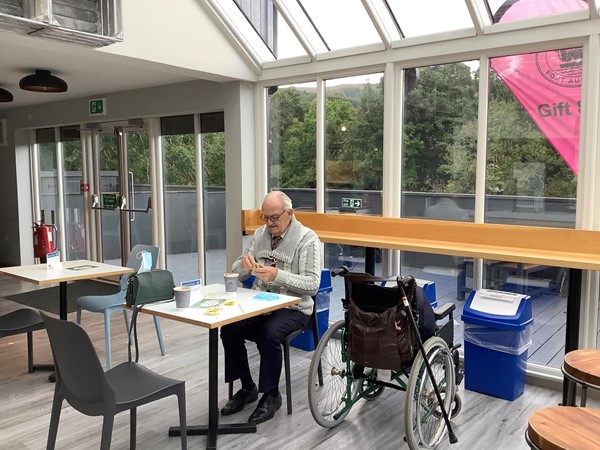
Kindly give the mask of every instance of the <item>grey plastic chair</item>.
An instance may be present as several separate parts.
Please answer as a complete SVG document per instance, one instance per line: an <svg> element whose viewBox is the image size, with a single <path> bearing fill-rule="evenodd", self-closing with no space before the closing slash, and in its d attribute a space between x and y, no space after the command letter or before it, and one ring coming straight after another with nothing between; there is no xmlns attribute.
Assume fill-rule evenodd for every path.
<svg viewBox="0 0 600 450"><path fill-rule="evenodd" d="M28 372L31 373L37 370L53 370L55 366L44 364L33 365L33 342L32 335L33 331L40 330L45 328L42 318L38 312L27 308L22 308L0 316L0 338L25 333L27 334L28 364Z"/></svg>
<svg viewBox="0 0 600 450"><path fill-rule="evenodd" d="M104 372L101 364L88 335L80 326L72 322L57 319L41 313L48 332L56 369L56 382L47 445L47 450L53 450L55 446L63 399L78 411L89 416L103 416L101 450L110 450L114 417L118 413L126 410L130 410L130 449L136 449L136 429L137 407L173 395L177 395L181 432L181 449L187 449L187 436L185 394L185 382L164 377L134 362L128 361Z"/></svg>
<svg viewBox="0 0 600 450"><path fill-rule="evenodd" d="M119 291L111 295L102 295L82 296L77 299L77 323L81 325L81 318L82 310L104 313L105 337L106 369L111 369L111 344L110 317L111 313L116 312L123 311L127 331L130 329L128 312L122 309L121 305L125 300L128 279L130 274L126 274L121 277L119 285ZM141 264L141 260L137 258L138 252L145 251L152 253L152 268L156 267L160 249L154 246L139 244L134 246L129 255L126 266L137 272ZM159 317L153 316L160 349L161 355L165 356L165 349L161 331Z"/></svg>

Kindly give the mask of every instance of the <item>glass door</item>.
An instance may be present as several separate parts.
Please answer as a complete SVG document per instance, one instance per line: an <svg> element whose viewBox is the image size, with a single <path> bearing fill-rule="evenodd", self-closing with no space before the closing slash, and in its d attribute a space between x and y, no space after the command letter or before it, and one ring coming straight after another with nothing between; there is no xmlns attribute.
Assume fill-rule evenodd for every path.
<svg viewBox="0 0 600 450"><path fill-rule="evenodd" d="M148 132L141 120L139 125L106 124L94 131L94 173L97 192L93 193L93 207L96 211L95 218L97 225L97 246L101 261L109 263L125 264L131 247L139 243L152 244L152 225L150 213L150 158Z"/></svg>

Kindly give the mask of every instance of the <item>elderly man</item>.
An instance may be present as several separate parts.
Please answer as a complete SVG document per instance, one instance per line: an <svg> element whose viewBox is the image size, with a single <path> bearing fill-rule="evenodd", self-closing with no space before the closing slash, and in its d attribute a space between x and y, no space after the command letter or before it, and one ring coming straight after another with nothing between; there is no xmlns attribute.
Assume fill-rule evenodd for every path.
<svg viewBox="0 0 600 450"><path fill-rule="evenodd" d="M231 382L240 378L242 387L221 410L221 415L229 415L241 411L245 405L258 400L258 392L264 393L248 420L258 424L271 419L283 402L278 388L282 365L282 342L285 337L306 325L313 310L313 297L318 291L322 266L322 245L316 233L296 220L290 199L284 192L274 191L266 196L263 202L261 219L266 223L256 231L248 248L233 264L232 271L238 273L242 282L252 274L256 277L252 289L303 297L300 304L221 327L221 337L225 353L225 382ZM246 340L255 341L260 355L260 367L258 389L250 372L245 344Z"/></svg>

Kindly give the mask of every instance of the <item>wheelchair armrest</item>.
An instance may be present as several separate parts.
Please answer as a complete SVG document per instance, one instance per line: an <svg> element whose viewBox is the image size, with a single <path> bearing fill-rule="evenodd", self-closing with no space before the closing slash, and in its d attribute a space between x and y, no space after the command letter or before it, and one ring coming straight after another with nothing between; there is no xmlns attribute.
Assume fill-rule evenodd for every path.
<svg viewBox="0 0 600 450"><path fill-rule="evenodd" d="M451 313L456 309L456 305L453 303L447 303L435 309L434 313L435 315L435 320L437 321L449 315L452 317Z"/></svg>

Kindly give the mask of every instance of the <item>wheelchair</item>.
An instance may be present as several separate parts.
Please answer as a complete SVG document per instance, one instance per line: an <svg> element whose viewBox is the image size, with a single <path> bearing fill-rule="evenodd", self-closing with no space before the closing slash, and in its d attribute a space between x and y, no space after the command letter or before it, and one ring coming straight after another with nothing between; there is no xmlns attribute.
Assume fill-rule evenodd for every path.
<svg viewBox="0 0 600 450"><path fill-rule="evenodd" d="M453 343L454 333L453 312L456 306L452 303L445 304L434 311L435 333L424 342L419 337L416 298L417 287L414 277L396 278L397 287L386 287L383 291L377 282L395 280L391 278L382 278L363 273L353 273L345 266L331 272L333 276L344 276L346 297L342 299L345 318L333 324L322 337L314 352L309 369L308 394L309 407L314 420L323 427L332 428L340 424L359 400L373 401L383 394L385 388L406 391L405 424L406 440L410 449L435 448L441 441L447 432L451 443L457 442L449 420L459 414L462 404L457 388L463 377L463 370L459 362L458 346ZM381 379L382 369L363 366L352 360L349 309L351 300L360 305L395 302L399 311L406 311L411 319L409 323L417 337L418 347L414 349L414 356L387 373L387 380Z"/></svg>

